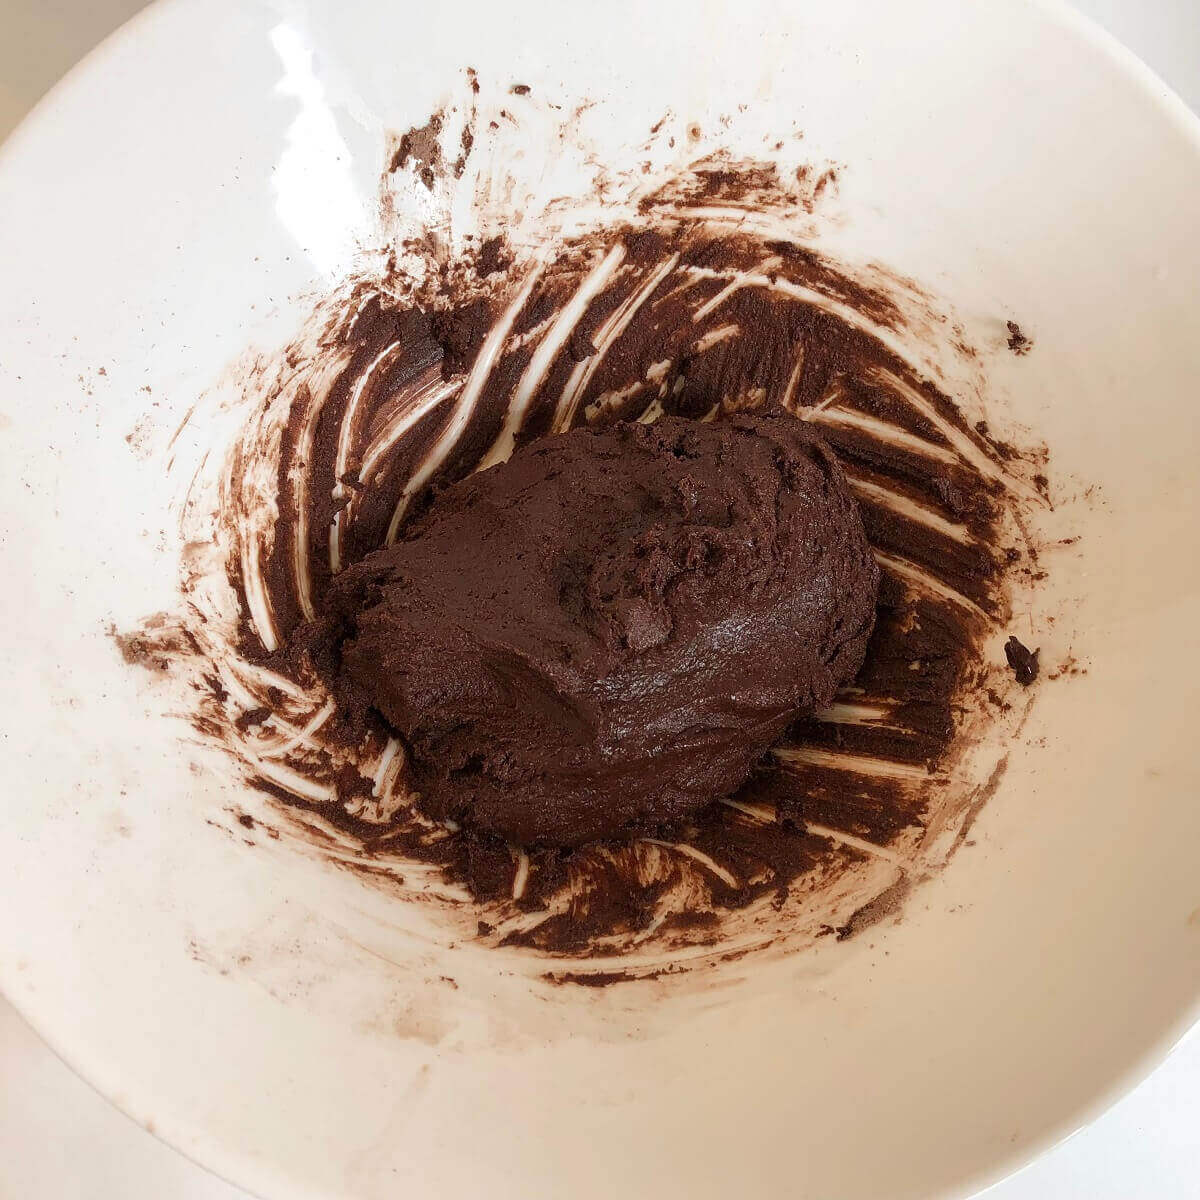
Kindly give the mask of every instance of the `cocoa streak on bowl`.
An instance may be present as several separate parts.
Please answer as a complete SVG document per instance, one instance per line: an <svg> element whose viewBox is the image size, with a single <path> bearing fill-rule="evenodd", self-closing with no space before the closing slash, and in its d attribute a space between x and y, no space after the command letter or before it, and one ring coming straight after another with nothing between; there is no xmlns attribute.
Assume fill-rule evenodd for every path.
<svg viewBox="0 0 1200 1200"><path fill-rule="evenodd" d="M489 944L531 949L597 981L648 975L768 944L852 932L943 861L955 829L994 770L975 733L1020 719L996 639L1023 588L1020 510L1039 501L1030 477L1042 464L992 438L936 379L927 312L914 311L913 290L833 262L785 229L812 201L770 163L705 159L636 196L618 218L531 249L494 232L458 248L407 246L408 256L432 255L424 274L396 268L353 281L317 310L309 332L286 352L286 382L257 387L212 520L233 606L204 616L195 661L205 679L196 722L241 762L248 780L292 811L305 811L366 869L399 876L406 863L429 863L471 895L470 932ZM422 818L407 787L403 748L384 725L349 721L319 683L320 673L289 643L337 571L397 536L440 488L547 432L673 414L704 422L773 404L818 427L843 463L883 574L877 621L862 672L832 706L788 731L740 791L682 826L570 850L522 850ZM444 170L441 115L399 139L388 173Z"/></svg>

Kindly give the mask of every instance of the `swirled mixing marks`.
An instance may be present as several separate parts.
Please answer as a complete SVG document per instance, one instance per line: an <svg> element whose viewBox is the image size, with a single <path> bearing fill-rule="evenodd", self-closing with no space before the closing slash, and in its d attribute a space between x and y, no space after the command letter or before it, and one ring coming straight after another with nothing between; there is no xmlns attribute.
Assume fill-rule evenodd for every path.
<svg viewBox="0 0 1200 1200"><path fill-rule="evenodd" d="M540 237L506 242L503 271L481 237L425 239L317 307L306 333L281 355L290 369L261 376L247 390L244 427L227 457L198 476L185 513L192 553L184 580L198 691L196 728L234 754L249 781L278 799L279 827L404 898L443 906L447 941L472 933L490 944L523 948L525 968L555 975L655 975L769 946L792 946L836 929L851 932L950 855L1024 711L998 653L1001 629L1032 578L1019 525L1036 505L1039 466L974 426L974 386L955 396L932 364L964 360L929 336L939 325L914 287L834 265L795 237L812 212L772 164L705 160L648 192L641 179L607 221L555 209ZM833 706L794 728L742 789L688 827L568 853L500 846L424 818L406 782L404 747L383 726L351 737L309 664L286 653L289 634L313 614L331 574L395 538L438 485L503 460L525 441L587 421L653 420L666 411L699 418L774 403L818 424L845 465L885 575L877 626L862 674ZM404 274L395 265L424 255L423 269Z"/></svg>

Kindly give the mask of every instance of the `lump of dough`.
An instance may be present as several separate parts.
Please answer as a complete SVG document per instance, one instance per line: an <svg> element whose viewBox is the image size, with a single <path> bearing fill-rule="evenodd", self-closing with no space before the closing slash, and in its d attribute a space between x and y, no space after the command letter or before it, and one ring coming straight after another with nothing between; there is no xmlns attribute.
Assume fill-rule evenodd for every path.
<svg viewBox="0 0 1200 1200"><path fill-rule="evenodd" d="M874 619L879 574L857 508L833 453L811 427L781 410L707 424L676 418L575 431L530 443L505 463L449 486L395 546L377 552L338 576L326 602L341 624L341 673L405 740L423 811L520 844L566 846L676 823L735 790L763 754L800 715L827 703L859 671Z"/></svg>

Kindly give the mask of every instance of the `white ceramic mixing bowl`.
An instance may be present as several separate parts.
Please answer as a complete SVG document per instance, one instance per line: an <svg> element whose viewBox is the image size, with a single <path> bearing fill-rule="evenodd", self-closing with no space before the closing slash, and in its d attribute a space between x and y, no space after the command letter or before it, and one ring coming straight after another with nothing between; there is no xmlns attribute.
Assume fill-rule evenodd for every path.
<svg viewBox="0 0 1200 1200"><path fill-rule="evenodd" d="M0 986L65 1058L115 1102L202 1163L269 1197L725 1196L761 1192L825 1199L956 1195L994 1179L1099 1111L1197 1017L1200 989L1200 777L1192 721L1198 698L1200 379L1200 129L1178 100L1128 55L1058 4L979 2L552 4L401 6L367 1L173 2L152 7L72 72L0 151L0 546L0 757L6 793L0 824ZM237 843L205 817L236 801L233 782L195 771L153 680L121 663L106 632L172 603L178 560L160 451L183 415L247 346L277 346L368 234L385 134L422 120L471 66L483 76L601 102L605 138L630 141L666 110L702 122L747 104L842 170L838 246L922 281L998 349L1011 316L1036 338L1030 356L994 355L989 374L1007 417L1049 445L1057 496L1082 536L1049 581L1071 619L1037 631L1045 662L1077 657L1088 673L1047 683L968 846L887 925L781 962L730 964L684 998L653 987L537 990L497 952L437 946L387 895L298 853Z"/></svg>

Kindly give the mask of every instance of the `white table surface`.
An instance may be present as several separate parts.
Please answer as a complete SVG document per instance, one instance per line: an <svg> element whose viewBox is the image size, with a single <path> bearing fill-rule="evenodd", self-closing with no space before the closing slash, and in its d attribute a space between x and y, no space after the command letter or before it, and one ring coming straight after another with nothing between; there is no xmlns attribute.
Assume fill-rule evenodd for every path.
<svg viewBox="0 0 1200 1200"><path fill-rule="evenodd" d="M0 1200L246 1200L247 1195L198 1168L117 1112L60 1062L0 998ZM1100 1119L1017 1175L987 1192L989 1200L1200 1200L1200 1025L1149 1078ZM0 0L0 139L73 62L142 5L140 0ZM1194 109L1200 110L1200 0L1077 0L1077 6L1098 20L1157 70Z"/></svg>

